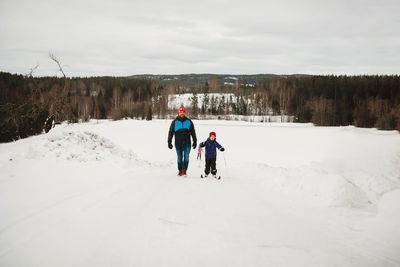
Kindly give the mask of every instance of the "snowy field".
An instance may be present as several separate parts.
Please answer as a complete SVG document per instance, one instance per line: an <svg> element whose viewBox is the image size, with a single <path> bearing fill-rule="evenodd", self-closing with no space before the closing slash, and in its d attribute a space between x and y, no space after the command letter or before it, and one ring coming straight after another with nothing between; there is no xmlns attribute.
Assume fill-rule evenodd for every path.
<svg viewBox="0 0 400 267"><path fill-rule="evenodd" d="M125 120L121 121L93 121L89 123L58 126L49 133L6 144L0 144L0 266L206 266L400 266L400 133L350 127L315 127L309 124L268 124L231 121L194 121L199 141L204 141L211 130L217 132L217 141L227 149L218 155L217 168L222 180L199 178L205 163L196 160L197 149L191 151L188 178L176 177L176 151L167 149L167 132L171 121L148 121Z"/></svg>

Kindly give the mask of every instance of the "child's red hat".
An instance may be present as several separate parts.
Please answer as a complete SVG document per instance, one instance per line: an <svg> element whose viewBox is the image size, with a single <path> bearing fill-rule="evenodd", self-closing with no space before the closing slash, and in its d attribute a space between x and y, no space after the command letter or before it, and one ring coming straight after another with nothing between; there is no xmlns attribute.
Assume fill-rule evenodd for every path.
<svg viewBox="0 0 400 267"><path fill-rule="evenodd" d="M216 133L214 132L210 132L209 135L210 138L213 134L216 138Z"/></svg>

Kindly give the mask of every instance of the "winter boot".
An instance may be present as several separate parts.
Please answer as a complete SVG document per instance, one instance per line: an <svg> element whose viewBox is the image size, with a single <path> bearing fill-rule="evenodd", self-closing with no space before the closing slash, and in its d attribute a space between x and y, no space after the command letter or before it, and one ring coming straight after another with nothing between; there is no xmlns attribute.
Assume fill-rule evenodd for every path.
<svg viewBox="0 0 400 267"><path fill-rule="evenodd" d="M181 170L179 170L179 174L178 172L177 176L182 176L183 175L183 171Z"/></svg>
<svg viewBox="0 0 400 267"><path fill-rule="evenodd" d="M182 171L182 175L185 177L187 177L186 169L183 169Z"/></svg>

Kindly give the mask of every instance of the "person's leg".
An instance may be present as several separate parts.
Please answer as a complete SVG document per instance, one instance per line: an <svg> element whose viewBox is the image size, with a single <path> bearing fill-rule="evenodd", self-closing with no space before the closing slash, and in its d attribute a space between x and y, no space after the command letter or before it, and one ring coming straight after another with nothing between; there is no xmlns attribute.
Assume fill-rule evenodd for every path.
<svg viewBox="0 0 400 267"><path fill-rule="evenodd" d="M204 170L206 175L208 175L210 172L211 167L210 163L210 159L206 158L205 160L206 164L205 166L205 170Z"/></svg>
<svg viewBox="0 0 400 267"><path fill-rule="evenodd" d="M183 146L183 159L182 168L183 170L187 170L189 161L189 157L191 146L190 144L185 144L187 145Z"/></svg>
<svg viewBox="0 0 400 267"><path fill-rule="evenodd" d="M181 171L182 169L183 153L183 147L178 145L175 145L176 150L177 154L177 160L178 170Z"/></svg>
<svg viewBox="0 0 400 267"><path fill-rule="evenodd" d="M216 158L212 159L210 159L211 173L214 175L216 175L217 171L216 166Z"/></svg>

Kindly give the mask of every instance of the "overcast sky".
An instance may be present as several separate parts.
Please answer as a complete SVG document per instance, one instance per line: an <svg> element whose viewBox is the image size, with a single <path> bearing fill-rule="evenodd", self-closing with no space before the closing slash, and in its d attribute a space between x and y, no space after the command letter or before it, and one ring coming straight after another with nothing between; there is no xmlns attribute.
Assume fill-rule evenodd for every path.
<svg viewBox="0 0 400 267"><path fill-rule="evenodd" d="M0 0L0 71L25 74L38 63L36 76L55 75L58 69L48 56L51 51L60 59L68 76L90 76L105 75L122 76L148 73L157 74L204 73L244 74L263 73L288 74L300 73L311 74L400 74L400 0L344 0L326 1L318 0L297 1L281 0L277 1L255 0L228 1L222 0L193 1L187 0L142 0L138 1L112 0L79 1L71 0L37 0Z"/></svg>

